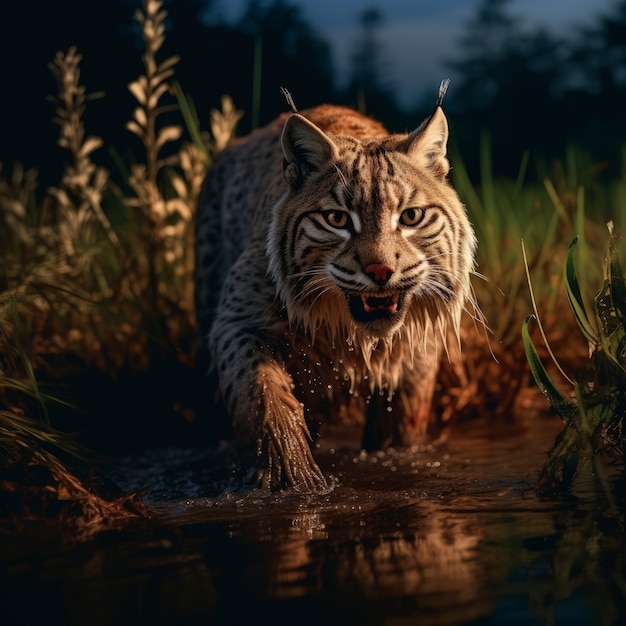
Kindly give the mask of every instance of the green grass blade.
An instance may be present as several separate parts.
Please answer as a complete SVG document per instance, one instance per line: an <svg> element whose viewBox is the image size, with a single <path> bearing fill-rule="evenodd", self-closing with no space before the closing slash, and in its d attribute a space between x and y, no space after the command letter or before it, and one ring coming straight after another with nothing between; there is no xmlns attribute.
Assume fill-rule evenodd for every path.
<svg viewBox="0 0 626 626"><path fill-rule="evenodd" d="M479 220L484 218L484 208L479 196L474 185L471 180L458 146L453 140L450 152L451 152L451 160L453 165L452 172L455 187L463 198L476 219Z"/></svg>
<svg viewBox="0 0 626 626"><path fill-rule="evenodd" d="M522 191L527 171L530 158L530 150L525 150L522 157L516 180L513 197L518 198Z"/></svg>
<svg viewBox="0 0 626 626"><path fill-rule="evenodd" d="M548 262L549 257L554 253L554 241L556 241L556 233L560 217L557 211L556 211L551 214L550 220L544 230L543 241L539 253L534 263L534 267L541 267ZM556 298L556 289L554 289L551 297Z"/></svg>
<svg viewBox="0 0 626 626"><path fill-rule="evenodd" d="M571 385L575 385L575 383L565 372L556 358L551 348L540 320L530 274L526 252L523 239L521 243L523 260L529 289L534 316L533 316L537 323L542 339L550 357L561 374Z"/></svg>
<svg viewBox="0 0 626 626"><path fill-rule="evenodd" d="M120 174L120 179L124 181L129 181L131 174L130 169L127 165L126 162L120 153L114 147L109 147L108 152L114 164L117 168Z"/></svg>
<svg viewBox="0 0 626 626"><path fill-rule="evenodd" d="M493 175L492 153L491 144L491 139L488 133L482 133L480 140L480 151L479 155L480 161L481 187L485 205L489 207L495 207L495 193Z"/></svg>
<svg viewBox="0 0 626 626"><path fill-rule="evenodd" d="M590 323L586 311L577 278L573 258L573 250L579 238L575 237L569 247L564 270L565 286L567 297L577 323L589 343L596 345L597 341L596 333Z"/></svg>
<svg viewBox="0 0 626 626"><path fill-rule="evenodd" d="M260 32L255 36L254 47L253 66L252 89L252 105L251 126L253 130L259 127L260 119L261 94L263 58L263 36Z"/></svg>
<svg viewBox="0 0 626 626"><path fill-rule="evenodd" d="M622 325L626 328L626 284L618 255L616 249L617 238L613 235L612 224L609 224L610 236L609 246L605 259L604 276L605 280L610 280L612 293L613 304L616 310L617 314L622 320Z"/></svg>
<svg viewBox="0 0 626 626"><path fill-rule="evenodd" d="M173 84L176 96L179 106L182 115L187 129L193 142L201 153L204 162L208 167L211 163L211 157L203 140L201 135L199 119L191 98L184 93L180 84L178 81L174 81Z"/></svg>
<svg viewBox="0 0 626 626"><path fill-rule="evenodd" d="M553 205L558 214L565 224L570 224L570 219L564 206L556 190L552 181L546 178L544 181L544 186Z"/></svg>
<svg viewBox="0 0 626 626"><path fill-rule="evenodd" d="M557 412L568 422L576 413L576 409L568 400L558 388L549 375L544 366L538 354L530 335L529 327L532 321L536 319L534 315L528 315L525 319L522 325L522 336L526 357L530 367L534 380L542 392L548 399Z"/></svg>

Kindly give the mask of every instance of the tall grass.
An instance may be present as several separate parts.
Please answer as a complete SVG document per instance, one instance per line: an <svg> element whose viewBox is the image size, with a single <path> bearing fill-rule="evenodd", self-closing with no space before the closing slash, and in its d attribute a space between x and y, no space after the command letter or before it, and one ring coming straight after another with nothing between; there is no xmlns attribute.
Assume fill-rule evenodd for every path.
<svg viewBox="0 0 626 626"><path fill-rule="evenodd" d="M527 358L536 382L567 425L550 450L550 459L540 476L539 487L541 492L550 494L556 491L569 491L577 477L586 470L593 476L604 476L598 453L604 447L622 460L626 449L624 430L626 415L626 285L617 250L619 239L613 232L613 224L609 221L609 241L602 266L602 285L594 299L591 310L585 305L573 257L574 248L578 242L577 238L571 243L564 266L564 283L572 318L588 345L589 355L587 363L577 369L573 378L566 373L554 353L541 323L537 305L533 303L534 315L530 315L523 321L522 334ZM539 326L542 338L556 366L572 390L569 394L564 393L548 372L538 353L530 333L534 321Z"/></svg>
<svg viewBox="0 0 626 626"><path fill-rule="evenodd" d="M477 296L490 326L494 363L475 357L471 338L469 354L462 356L465 380L475 381L469 409L477 410L487 402L500 403L495 413L508 414L524 406L524 388L535 396L533 404L540 407L538 394L541 390L566 423L566 427L554 444L537 486L542 493L570 490L575 479L585 468L599 476L598 449L603 448L622 458L624 453L623 425L626 408L626 339L624 334L626 307L624 280L619 261L620 243L619 230L626 215L626 170L618 179L603 180L604 165L593 163L582 151L569 146L563 159L549 168L540 165L529 176L530 159L524 154L516 180L493 180L491 144L485 135L480 146L481 179L477 185L471 183L461 160L454 161L453 177L477 231L479 243L478 262L485 279L474 281ZM492 374L479 386L486 369ZM610 230L608 247L606 243L606 224ZM540 329L542 339L532 339ZM560 390L565 386L571 389L569 394ZM535 315L527 317L528 310L534 310ZM528 358L519 359L523 350ZM509 393L499 391L503 386Z"/></svg>
<svg viewBox="0 0 626 626"><path fill-rule="evenodd" d="M193 362L193 215L208 159L228 141L241 114L224 98L224 110L211 112L216 136L200 132L189 101L171 96L176 57L157 59L164 40L166 14L159 0L146 0L136 14L144 40L144 73L128 86L137 103L126 128L137 137L144 156L129 164L117 158L121 180L93 161L94 154L105 146L101 137L87 133L82 116L90 100L102 94L87 94L80 82L81 56L75 48L57 54L50 66L57 83L54 120L59 128L58 146L71 157L58 185L48 189L40 203L36 200L37 174L16 164L8 174L0 169L0 434L0 463L14 479L3 483L3 489L16 493L30 490L34 499L81 501L83 528L91 528L99 510L121 519L128 514L126 499L110 506L87 492L68 468L68 453L77 457L85 451L71 439L57 431L47 409L54 398L43 391L37 378L63 381L70 375L96 371L112 379L133 372L148 371L177 364L190 369ZM28 484L33 472L22 472L23 485L18 485L19 468L42 467L53 486L37 489ZM164 113L176 112L180 106L195 142L184 139L184 125L163 123ZM28 516L29 503L6 499Z"/></svg>
<svg viewBox="0 0 626 626"><path fill-rule="evenodd" d="M477 270L472 285L484 316L486 328L467 315L462 330L462 352L443 364L439 403L442 421L481 413L508 420L519 409L536 402L528 366L521 356L523 348L519 327L530 305L519 240L526 240L530 266L538 277L537 296L546 312L545 321L555 346L565 342L569 330L557 314L563 298L559 295L560 276L557 262L565 237L569 238L575 206L567 201L569 190L546 175L542 180L531 169L534 163L529 153L521 154L518 174L514 179L495 178L490 138L485 133L478 147L479 177L477 182L471 180L465 165L465 159L475 157L461 154L453 144L451 151L453 183L466 207L478 239ZM568 358L577 360L581 354L568 348Z"/></svg>
<svg viewBox="0 0 626 626"><path fill-rule="evenodd" d="M41 201L36 200L37 175L15 163L10 171L0 170L0 460L5 468L39 465L50 468L56 484L71 485L76 498L83 498L70 471L61 480L61 450L82 453L76 443L57 432L49 411L51 397L39 380L65 380L68 375L93 370L114 381L124 373L153 372L179 365L191 378L194 342L193 279L193 225L195 206L207 166L233 135L241 114L225 96L221 111L211 110L211 134L201 130L192 99L174 79L178 57L159 58L165 38L165 13L161 0L146 0L136 14L144 42L143 71L128 87L136 102L126 125L138 156L129 163L112 150L118 168L113 172L96 163L95 155L106 147L102 139L85 128L82 115L92 99L103 95L86 93L80 82L80 55L75 48L57 54L50 66L59 86L54 100L60 147L70 160L58 184L47 190ZM563 161L535 176L530 154L521 155L519 174L514 180L494 179L490 141L486 136L479 147L480 181L471 182L460 154L453 154L453 181L467 207L479 239L478 272L472 284L489 328L466 315L461 355L444 364L438 398L441 420L486 413L500 419L510 415L531 396L531 372L525 361L520 324L532 305L526 283L520 240L524 240L537 303L548 341L565 366L579 363L586 357L586 342L571 343L572 320L562 315L565 298L560 267L573 231L580 235L578 284L583 297L589 301L588 286L596 284L594 254L605 241L599 226L587 217L594 212L601 216L626 214L626 157L622 177L602 186L595 182L596 170L577 150L568 150ZM544 362L549 353L540 346L537 358ZM179 380L165 376L166 385L175 388Z"/></svg>

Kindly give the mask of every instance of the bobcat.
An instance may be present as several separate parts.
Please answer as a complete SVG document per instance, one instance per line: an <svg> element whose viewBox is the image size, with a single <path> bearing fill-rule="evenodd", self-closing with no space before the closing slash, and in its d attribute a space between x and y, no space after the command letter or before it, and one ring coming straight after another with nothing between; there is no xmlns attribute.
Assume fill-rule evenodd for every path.
<svg viewBox="0 0 626 626"><path fill-rule="evenodd" d="M217 158L203 185L197 217L196 300L200 353L205 353L239 443L256 462L258 485L272 489L324 490L327 482L312 456L310 428L357 405L365 414L363 444L367 449L416 443L428 424L440 355L448 327L458 332L460 316L467 300L472 298L469 278L474 264L475 236L459 198L446 179L449 167L446 155L448 125L441 107L443 87L433 113L411 134L390 135L381 124L347 108L326 105L285 115L225 149Z"/></svg>

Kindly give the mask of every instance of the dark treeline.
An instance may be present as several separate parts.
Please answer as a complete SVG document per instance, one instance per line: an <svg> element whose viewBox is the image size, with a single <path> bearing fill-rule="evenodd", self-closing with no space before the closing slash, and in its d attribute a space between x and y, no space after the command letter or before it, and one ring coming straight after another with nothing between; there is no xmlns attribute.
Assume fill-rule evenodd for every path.
<svg viewBox="0 0 626 626"><path fill-rule="evenodd" d="M606 14L590 14L588 23L575 28L566 38L558 37L544 29L530 28L510 13L508 0L481 0L473 18L466 26L455 56L448 62L459 78L449 100L460 144L466 149L476 142L483 129L489 130L498 167L505 173L514 174L524 148L548 158L562 156L564 147L572 143L589 152L596 160L609 162L614 174L620 166L621 152L626 140L626 0L615 0L612 10Z"/></svg>
<svg viewBox="0 0 626 626"><path fill-rule="evenodd" d="M446 101L456 138L470 167L477 154L476 146L483 130L491 134L498 173L513 175L525 148L549 158L561 155L566 144L573 143L617 167L626 129L626 0L619 0L606 15L590 15L590 21L564 38L529 26L511 13L509 0L481 0L459 42L452 42L448 63L455 80ZM327 101L358 107L382 120L391 130L402 131L415 125L430 111L417 103L412 111L400 108L381 61L385 43L380 36L385 13L372 8L362 12L355 24L351 69L346 86L338 87L331 48L289 0L250 0L241 16L232 24L220 18L219 5L213 0L166 0L169 27L164 54L182 57L175 75L194 102L204 128L208 128L209 108L219 106L221 94L229 94L245 113L239 132L247 132L253 125L267 122L287 107L279 87L288 86L300 109ZM94 4L78 0L24 0L3 5L4 36L0 38L2 101L0 125L0 161L8 168L15 160L40 170L43 185L56 181L64 154L55 144L57 129L51 122L54 107L46 98L56 90L48 65L57 50L66 50L74 44L83 56L82 81L89 93L103 92L105 96L90 103L85 117L88 133L102 135L107 145L124 154L133 150L135 140L123 127L134 106L125 86L141 72L138 30L133 18L135 0L115 0ZM253 95L255 58L261 64L259 99Z"/></svg>

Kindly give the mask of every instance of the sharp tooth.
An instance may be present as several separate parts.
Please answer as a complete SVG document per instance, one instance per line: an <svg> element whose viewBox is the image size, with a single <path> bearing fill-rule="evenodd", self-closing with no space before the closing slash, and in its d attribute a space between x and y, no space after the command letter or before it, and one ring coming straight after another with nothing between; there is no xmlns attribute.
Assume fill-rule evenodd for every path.
<svg viewBox="0 0 626 626"><path fill-rule="evenodd" d="M369 313L375 310L375 309L370 306L369 305L367 301L368 300L370 296L367 294L362 294L361 297L365 312Z"/></svg>
<svg viewBox="0 0 626 626"><path fill-rule="evenodd" d="M386 310L390 312L394 312L397 310L397 306L399 299L399 293L395 292L386 292L384 293L375 293L361 294L361 298L365 312L370 313L375 311Z"/></svg>

